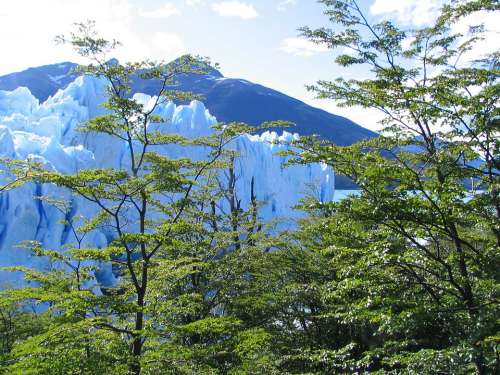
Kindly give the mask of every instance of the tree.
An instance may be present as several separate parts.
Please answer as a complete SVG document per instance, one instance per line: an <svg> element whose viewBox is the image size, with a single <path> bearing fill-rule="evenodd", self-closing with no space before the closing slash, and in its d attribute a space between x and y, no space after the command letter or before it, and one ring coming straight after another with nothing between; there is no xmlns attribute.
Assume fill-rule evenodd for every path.
<svg viewBox="0 0 500 375"><path fill-rule="evenodd" d="M158 107L169 100L184 101L193 98L192 94L165 89L181 74L205 72L210 66L206 59L184 56L169 64L146 62L122 64L107 60L106 56L119 42L101 39L94 31L92 23L82 23L68 38L61 36L58 40L72 45L79 54L90 59L90 64L80 68L81 72L106 81L107 100L103 103L106 113L91 119L80 127L80 131L92 135L106 135L108 141L119 140L127 145L127 158L122 169L85 169L69 175L21 162L21 167L12 170L25 180L57 185L86 200L97 208L97 214L78 223L75 217L65 221L75 239L67 249L45 249L36 243L29 244L35 256L49 257L55 266L47 272L15 267L37 286L3 291L4 304L35 302L39 305L37 315L48 319L43 328L15 345L10 354L10 372L15 373L59 374L78 373L140 374L149 373L212 373L240 365L248 352L246 343L259 336L233 314L224 313L227 296L239 293L237 280L245 277L245 262L250 260L249 255L269 246L269 241L257 231L247 230L240 236L240 228L257 227L255 196L248 214L240 207L230 213L227 220L215 206L215 198L222 196L216 181L222 167L226 168L234 154L227 147L240 132L250 132L252 128L240 123L218 124L210 136L191 140L168 132L168 120L158 116ZM160 86L152 106L147 107L131 97L131 81L138 79L158 81ZM101 226L111 228L112 240L105 248L85 248L82 241L86 234ZM116 284L105 288L98 285L95 275L98 262L109 262L121 274ZM167 145L195 148L206 154L206 159L170 158L160 151ZM70 206L51 197L40 197L62 210L67 218ZM241 355L233 358L234 346L241 347Z"/></svg>
<svg viewBox="0 0 500 375"><path fill-rule="evenodd" d="M349 176L359 187L361 193L337 204L311 205L310 212L317 214L317 219L305 225L302 240L304 246L327 256L333 281L323 285L323 297L327 306L322 314L335 314L343 324L364 328L365 335L352 340L355 349L343 347L354 360L350 371L377 371L419 373L495 373L499 370L498 340L500 231L499 182L499 51L494 51L470 64L464 60L482 36L484 29L481 25L470 26L468 35L453 33L453 26L467 16L480 11L499 11L499 2L484 0L454 1L444 7L434 25L416 30L404 30L388 21L370 24L355 0L336 1L322 0L326 8L325 13L338 28L302 29L303 34L314 42L351 51L337 57L335 61L343 67L362 66L371 72L371 78L319 82L309 88L321 98L335 99L341 105L379 109L385 116L381 137L346 147L310 140L302 140L298 145L302 150L299 162L321 161L333 166L338 173Z"/></svg>

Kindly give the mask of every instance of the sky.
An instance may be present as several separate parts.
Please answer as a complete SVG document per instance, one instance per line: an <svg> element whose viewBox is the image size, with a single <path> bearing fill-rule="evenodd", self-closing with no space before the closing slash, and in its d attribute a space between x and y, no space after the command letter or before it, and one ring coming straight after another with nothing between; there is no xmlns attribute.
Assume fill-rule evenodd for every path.
<svg viewBox="0 0 500 375"><path fill-rule="evenodd" d="M134 61L148 59L169 61L185 53L190 53L209 57L220 64L222 73L228 77L246 79L280 91L312 105L349 118L370 129L379 129L380 113L359 108L339 108L332 100L318 100L304 88L320 79L330 80L340 76L345 78L362 76L368 72L357 69L342 69L334 64L335 53L322 46L315 45L300 37L297 28L306 25L313 27L328 26L328 19L323 15L324 6L313 0L0 0L0 37L2 56L0 60L0 75L22 70L30 67L66 61L82 62L69 47L55 45L54 36L72 31L72 23L95 19L99 32L105 37L118 39L124 44L114 55L121 61ZM372 21L388 19L406 27L427 26L436 16L443 0L358 0L361 6ZM488 39L490 44L482 48L490 48L492 40L498 45L500 29L492 14L481 18L497 35Z"/></svg>

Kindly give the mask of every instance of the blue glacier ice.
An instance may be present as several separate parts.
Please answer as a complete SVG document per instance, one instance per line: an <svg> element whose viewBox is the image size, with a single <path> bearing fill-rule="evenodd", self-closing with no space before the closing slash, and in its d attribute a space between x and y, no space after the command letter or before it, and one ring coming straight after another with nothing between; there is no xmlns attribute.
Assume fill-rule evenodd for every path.
<svg viewBox="0 0 500 375"><path fill-rule="evenodd" d="M85 134L77 131L78 125L105 111L99 104L103 102L104 82L96 78L81 76L67 87L41 103L25 88L21 87L13 91L0 91L0 158L31 159L44 164L47 168L71 175L82 168L106 167L118 169L127 167L127 145L122 141L107 135ZM231 143L231 147L239 152L235 162L237 194L244 206L249 204L251 180L255 180L255 195L263 204L259 214L265 220L282 219L290 225L301 214L291 208L306 194L313 194L324 202L334 198L334 171L322 164L285 167L285 158L275 153L288 147L281 142L296 139L298 135L285 132L279 135L275 132L265 132L260 135L241 135ZM30 265L43 270L50 266L45 258L31 257L29 252L17 245L24 240L37 240L47 248L59 250L75 242L67 226L60 222L65 218L63 213L53 206L33 197L44 195L71 201L73 217L93 215L98 209L87 201L73 196L66 190L50 184L35 184L31 183L0 194L0 267ZM213 126L217 121L200 101L193 101L188 105L163 104L156 110L167 122L162 124L152 124L157 130L178 133L189 138L211 134ZM162 146L161 152L172 157L188 156L197 159L204 158L204 151L177 146ZM112 236L104 230L95 230L85 238L83 246L105 247ZM22 274L0 272L0 287L23 284ZM102 282L113 282L113 276L109 265L103 264L100 268L99 276ZM145 94L135 94L135 99L147 107L156 99ZM8 180L8 176L0 174L0 185Z"/></svg>

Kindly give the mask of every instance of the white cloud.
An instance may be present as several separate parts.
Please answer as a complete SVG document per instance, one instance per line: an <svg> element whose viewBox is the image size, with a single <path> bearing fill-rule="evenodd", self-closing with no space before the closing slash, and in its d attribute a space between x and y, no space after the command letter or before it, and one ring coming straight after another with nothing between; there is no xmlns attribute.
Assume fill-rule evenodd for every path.
<svg viewBox="0 0 500 375"><path fill-rule="evenodd" d="M155 54L161 56L161 60L169 61L182 55L186 53L186 48L182 39L179 35L171 33L161 32L157 32L152 35L151 42L151 49L156 51Z"/></svg>
<svg viewBox="0 0 500 375"><path fill-rule="evenodd" d="M386 17L395 17L398 22L402 24L420 26L431 24L437 17L440 9L444 3L444 0L375 0L370 9L371 15Z"/></svg>
<svg viewBox="0 0 500 375"><path fill-rule="evenodd" d="M439 14L441 8L444 3L449 2L449 0L375 0L370 9L371 14L385 18L393 18L398 22L404 25L421 26L426 26L432 24ZM452 32L466 35L470 25L484 24L487 33L483 35L485 39L476 43L473 49L462 56L462 61L465 63L481 57L490 52L500 49L500 24L498 21L498 14L492 12L480 11L472 14L460 20L456 23L452 25ZM409 38L403 42L407 48L413 39Z"/></svg>
<svg viewBox="0 0 500 375"><path fill-rule="evenodd" d="M180 14L180 12L176 5L173 3L165 3L164 5L157 9L148 11L142 10L140 13L141 16L146 18L161 19L167 18L176 15Z"/></svg>
<svg viewBox="0 0 500 375"><path fill-rule="evenodd" d="M345 46L340 50L340 54L342 55L346 55L354 57L358 57L358 55L357 51L356 51L351 48Z"/></svg>
<svg viewBox="0 0 500 375"><path fill-rule="evenodd" d="M285 11L291 7L295 6L297 4L297 0L282 0L277 6L277 10L282 12Z"/></svg>
<svg viewBox="0 0 500 375"><path fill-rule="evenodd" d="M137 22L140 11L130 0L36 0L17 0L15 1L0 1L0 35L2 35L2 57L0 61L0 74L5 74L35 66L65 61L86 62L80 58L67 46L56 45L53 40L56 35L70 31L73 23L88 19L95 20L98 32L107 39L118 38L124 45L113 52L107 57L115 57L122 61L133 61L142 60L147 58L159 60L175 58L184 51L182 40L179 35L161 33L152 35L144 32L138 28Z"/></svg>
<svg viewBox="0 0 500 375"><path fill-rule="evenodd" d="M489 53L500 50L500 24L498 21L498 13L492 12L480 11L465 17L452 26L452 32L464 34L465 36L462 41L467 37L469 26L483 24L485 29L483 36L484 39L477 42L472 50L466 52L462 57L462 62L466 63L483 57Z"/></svg>
<svg viewBox="0 0 500 375"><path fill-rule="evenodd" d="M328 50L327 46L323 44L318 44L314 43L307 39L298 37L291 37L283 40L279 50L297 56L304 57L308 57Z"/></svg>
<svg viewBox="0 0 500 375"><path fill-rule="evenodd" d="M221 16L226 17L238 17L242 19L250 19L254 18L258 16L257 12L252 4L245 3L238 1L223 1L212 4L212 9Z"/></svg>
<svg viewBox="0 0 500 375"><path fill-rule="evenodd" d="M411 47L412 49L412 44L415 40L415 36L409 36L405 38L401 41L401 46L403 50L409 50Z"/></svg>
<svg viewBox="0 0 500 375"><path fill-rule="evenodd" d="M185 0L185 3L189 6L197 6L202 4L205 2L202 0Z"/></svg>

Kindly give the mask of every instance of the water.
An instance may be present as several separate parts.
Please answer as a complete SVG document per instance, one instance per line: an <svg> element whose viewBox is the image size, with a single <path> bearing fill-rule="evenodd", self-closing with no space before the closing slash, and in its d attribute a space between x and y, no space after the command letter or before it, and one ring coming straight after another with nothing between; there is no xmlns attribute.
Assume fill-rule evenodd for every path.
<svg viewBox="0 0 500 375"><path fill-rule="evenodd" d="M350 195L358 195L360 194L360 190L338 190L336 189L334 193L333 200L334 201L339 201L349 196Z"/></svg>

